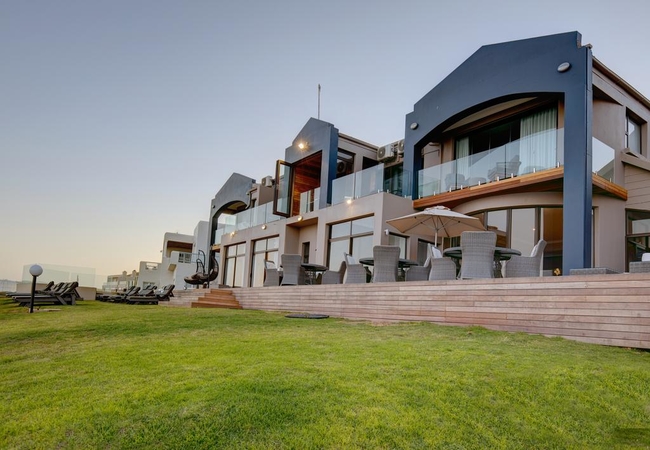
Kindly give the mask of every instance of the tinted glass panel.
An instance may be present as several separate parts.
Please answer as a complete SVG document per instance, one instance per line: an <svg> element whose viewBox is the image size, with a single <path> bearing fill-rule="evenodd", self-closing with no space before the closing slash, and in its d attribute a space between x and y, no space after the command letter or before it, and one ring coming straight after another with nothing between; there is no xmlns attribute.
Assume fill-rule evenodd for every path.
<svg viewBox="0 0 650 450"><path fill-rule="evenodd" d="M350 226L351 226L350 222L346 222L344 223L343 223L331 225L331 238L336 238L350 235Z"/></svg>
<svg viewBox="0 0 650 450"><path fill-rule="evenodd" d="M512 219L510 241L510 247L521 251L522 255L530 255L536 242L535 215L535 209L512 209Z"/></svg>
<svg viewBox="0 0 650 450"><path fill-rule="evenodd" d="M354 235L366 233L372 233L374 229L374 217L369 217L352 221L352 234Z"/></svg>

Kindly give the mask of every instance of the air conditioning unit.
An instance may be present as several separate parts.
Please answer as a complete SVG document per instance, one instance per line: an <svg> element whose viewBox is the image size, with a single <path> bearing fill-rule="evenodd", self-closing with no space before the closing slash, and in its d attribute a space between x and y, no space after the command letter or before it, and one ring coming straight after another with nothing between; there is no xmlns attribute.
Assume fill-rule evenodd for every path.
<svg viewBox="0 0 650 450"><path fill-rule="evenodd" d="M403 156L404 152L404 139L403 139L401 140L400 140L395 143L397 147L397 155L399 156Z"/></svg>
<svg viewBox="0 0 650 450"><path fill-rule="evenodd" d="M342 175L348 172L349 170L350 163L345 161L338 161L337 164L336 171L337 175Z"/></svg>
<svg viewBox="0 0 650 450"><path fill-rule="evenodd" d="M272 187L273 185L273 177L271 176L267 176L262 179L262 185L265 187Z"/></svg>
<svg viewBox="0 0 650 450"><path fill-rule="evenodd" d="M402 156L404 152L404 140L400 140L387 145L383 146L378 149L377 156L377 161L387 161L392 159L399 155Z"/></svg>

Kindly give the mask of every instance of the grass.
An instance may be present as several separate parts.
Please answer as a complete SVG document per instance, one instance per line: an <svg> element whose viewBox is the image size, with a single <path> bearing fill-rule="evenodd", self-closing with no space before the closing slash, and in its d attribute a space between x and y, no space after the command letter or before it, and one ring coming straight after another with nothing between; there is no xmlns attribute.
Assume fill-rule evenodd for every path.
<svg viewBox="0 0 650 450"><path fill-rule="evenodd" d="M650 448L650 352L584 344L553 338L415 323L382 326L334 319L319 320L287 319L281 314L252 311L165 308L158 306L133 306L86 301L57 311L29 314L6 299L0 301L0 449L84 449L88 448L237 449L477 449Z"/></svg>

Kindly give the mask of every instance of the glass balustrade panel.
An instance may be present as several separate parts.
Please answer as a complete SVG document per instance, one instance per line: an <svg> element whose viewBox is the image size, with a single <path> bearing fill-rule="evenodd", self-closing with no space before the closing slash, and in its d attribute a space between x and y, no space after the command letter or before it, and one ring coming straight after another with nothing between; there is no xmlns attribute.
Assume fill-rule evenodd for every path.
<svg viewBox="0 0 650 450"><path fill-rule="evenodd" d="M498 147L464 157L438 165L423 169L418 172L418 194L420 198L467 187L474 186L511 177L553 168L561 166L564 162L563 147L563 129L552 129L533 134ZM602 150L604 164L600 165L599 169L604 168L609 161L606 156L609 151Z"/></svg>

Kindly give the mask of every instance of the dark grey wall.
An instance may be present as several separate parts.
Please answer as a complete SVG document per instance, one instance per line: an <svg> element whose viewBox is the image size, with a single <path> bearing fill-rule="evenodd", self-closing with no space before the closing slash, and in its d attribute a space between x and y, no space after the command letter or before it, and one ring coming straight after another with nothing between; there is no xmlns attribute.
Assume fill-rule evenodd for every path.
<svg viewBox="0 0 650 450"><path fill-rule="evenodd" d="M404 169L413 173L413 198L417 197L418 171L422 169L421 148L436 137L449 125L461 117L493 104L510 99L546 93L555 93L563 96L565 108L564 139L564 201L563 272L568 273L571 268L589 267L591 263L591 174L592 56L590 48L581 46L581 36L577 31L555 35L483 46L413 106L414 111L406 116ZM571 64L570 70L562 74L556 70L563 61ZM413 123L419 124L414 131L410 127Z"/></svg>
<svg viewBox="0 0 650 450"><path fill-rule="evenodd" d="M331 195L330 188L332 180L336 177L336 170L338 147L338 129L332 124L311 117L293 141L292 145L285 150L285 162L289 163L293 163L322 150L321 183L320 192L319 209L325 208L331 201ZM308 148L304 150L299 149L298 145L301 141L308 143Z"/></svg>
<svg viewBox="0 0 650 450"><path fill-rule="evenodd" d="M210 218L208 242L209 246L213 243L214 233L217 227L217 219L220 212L231 204L241 202L247 205L250 205L250 197L248 193L256 180L238 173L233 173L217 193L211 201Z"/></svg>

